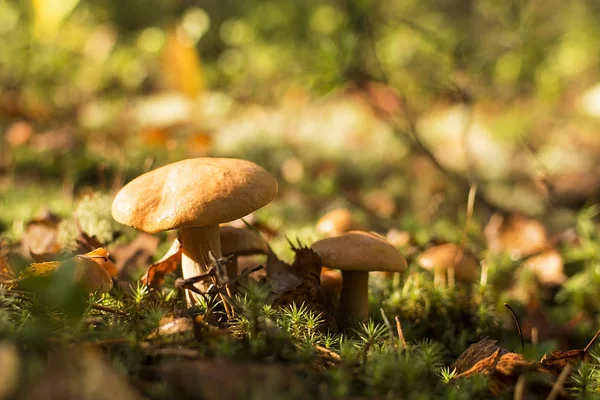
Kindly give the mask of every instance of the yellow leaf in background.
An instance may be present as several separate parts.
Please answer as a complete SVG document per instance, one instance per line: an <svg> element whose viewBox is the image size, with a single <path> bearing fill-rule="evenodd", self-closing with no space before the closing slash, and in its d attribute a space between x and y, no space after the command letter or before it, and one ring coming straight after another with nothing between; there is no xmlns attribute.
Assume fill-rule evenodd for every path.
<svg viewBox="0 0 600 400"><path fill-rule="evenodd" d="M46 276L52 273L61 265L62 261L53 261L51 262L33 263L27 268L20 272L18 279L19 280L36 277Z"/></svg>
<svg viewBox="0 0 600 400"><path fill-rule="evenodd" d="M196 156L202 156L207 154L212 144L212 137L210 134L199 132L189 136L187 140L187 147L188 155L193 157Z"/></svg>
<svg viewBox="0 0 600 400"><path fill-rule="evenodd" d="M193 43L183 29L172 29L167 32L167 37L162 56L163 60L162 65L162 70L166 86L170 89L181 92L192 98L196 97L204 90L204 77L200 57Z"/></svg>
<svg viewBox="0 0 600 400"><path fill-rule="evenodd" d="M48 39L54 36L66 18L72 11L79 2L79 0L31 0L31 3L33 15L33 32L36 38L41 39Z"/></svg>

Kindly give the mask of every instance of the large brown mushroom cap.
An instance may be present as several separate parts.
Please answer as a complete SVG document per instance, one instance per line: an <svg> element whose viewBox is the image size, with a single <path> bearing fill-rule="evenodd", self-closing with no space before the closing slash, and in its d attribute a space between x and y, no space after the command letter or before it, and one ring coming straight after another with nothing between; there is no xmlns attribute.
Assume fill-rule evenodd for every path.
<svg viewBox="0 0 600 400"><path fill-rule="evenodd" d="M267 254L268 252L268 245L262 236L249 229L238 228L230 226L220 226L220 232L221 248L223 256L238 255Z"/></svg>
<svg viewBox="0 0 600 400"><path fill-rule="evenodd" d="M445 271L449 268L454 265L455 259L459 251L459 246L454 243L447 243L429 248L418 257L417 262L421 268L431 271ZM479 276L479 264L475 258L469 254L465 252L460 261L455 267L455 275L457 279L465 281L471 281L476 280Z"/></svg>
<svg viewBox="0 0 600 400"><path fill-rule="evenodd" d="M250 161L224 158L194 158L184 160L164 166L137 177L120 190L113 202L112 211L113 218L122 224L134 227L139 230L151 233L186 227L211 225L231 221L244 216L267 204L277 196L277 182L267 171Z"/></svg>
<svg viewBox="0 0 600 400"><path fill-rule="evenodd" d="M315 243L310 247L321 257L322 263L326 267L339 269L347 271L377 271L400 272L404 271L407 267L407 263L397 249L380 236L369 232L359 231L351 231L344 234L334 237L323 239Z"/></svg>

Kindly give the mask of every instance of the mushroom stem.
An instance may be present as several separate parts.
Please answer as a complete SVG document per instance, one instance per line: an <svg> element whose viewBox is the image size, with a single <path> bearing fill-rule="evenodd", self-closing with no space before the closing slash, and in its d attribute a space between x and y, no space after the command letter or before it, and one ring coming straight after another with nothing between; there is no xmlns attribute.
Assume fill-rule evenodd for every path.
<svg viewBox="0 0 600 400"><path fill-rule="evenodd" d="M363 321L367 319L368 315L368 271L342 271L343 285L340 299L339 318L339 325L343 327L356 320Z"/></svg>
<svg viewBox="0 0 600 400"><path fill-rule="evenodd" d="M218 224L216 225L196 226L181 228L179 231L182 244L182 275L184 279L192 278L207 273L211 262L209 251L217 259L222 257ZM199 296L187 290L187 295L188 305L192 305ZM199 282L194 285L204 293L211 283Z"/></svg>

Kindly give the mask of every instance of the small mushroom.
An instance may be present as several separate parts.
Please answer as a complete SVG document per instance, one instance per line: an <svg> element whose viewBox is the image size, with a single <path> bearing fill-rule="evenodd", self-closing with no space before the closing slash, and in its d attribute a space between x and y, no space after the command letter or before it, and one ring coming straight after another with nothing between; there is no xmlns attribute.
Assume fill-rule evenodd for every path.
<svg viewBox="0 0 600 400"><path fill-rule="evenodd" d="M233 256L226 266L228 278L231 279L237 276L238 268L237 256L244 256L260 254L266 255L269 250L268 244L262 236L249 229L238 228L230 226L220 226L220 233L221 248L223 256Z"/></svg>
<svg viewBox="0 0 600 400"><path fill-rule="evenodd" d="M557 251L553 249L531 257L524 262L524 267L534 273L538 281L543 285L552 286L560 285L566 281L567 277L564 272L564 265L562 257Z"/></svg>
<svg viewBox="0 0 600 400"><path fill-rule="evenodd" d="M112 209L113 218L118 222L148 233L155 233L174 229L178 229L182 244L182 274L185 279L205 274L211 263L210 253L215 258L222 258L219 229L219 224L240 218L267 204L275 198L277 193L277 182L269 173L259 166L249 161L229 158L191 158L167 165L144 174L131 181L118 192L113 202ZM205 290L205 283L199 282L194 285L201 290ZM188 304L192 304L195 297L188 292Z"/></svg>
<svg viewBox="0 0 600 400"><path fill-rule="evenodd" d="M361 229L361 224L355 219L350 211L346 208L337 208L322 216L317 222L316 229L317 231L327 237L337 236L352 230Z"/></svg>
<svg viewBox="0 0 600 400"><path fill-rule="evenodd" d="M460 260L455 260L460 249L458 245L453 243L446 243L429 248L418 257L417 262L420 267L434 273L434 284L439 285L445 285L446 281L446 277L450 268L454 267L454 277L459 280L464 281L476 281L479 277L479 263L474 257L465 251Z"/></svg>
<svg viewBox="0 0 600 400"><path fill-rule="evenodd" d="M346 326L352 320L365 320L368 316L368 271L380 271L401 272L405 270L408 265L397 249L380 236L369 232L361 231L351 231L338 236L323 239L314 243L311 247L321 258L323 266L342 270L343 282L339 312L340 326Z"/></svg>
<svg viewBox="0 0 600 400"><path fill-rule="evenodd" d="M494 214L486 226L484 231L489 247L492 252L503 252L509 254L514 260L538 253L550 246L550 243L546 229L542 223L537 220L518 215L514 215L508 218L504 218L499 214Z"/></svg>

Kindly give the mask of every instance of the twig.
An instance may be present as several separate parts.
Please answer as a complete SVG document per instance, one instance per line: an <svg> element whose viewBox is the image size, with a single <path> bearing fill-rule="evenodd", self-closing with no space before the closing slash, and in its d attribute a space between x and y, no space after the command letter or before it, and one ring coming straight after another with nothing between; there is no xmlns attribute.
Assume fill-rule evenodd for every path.
<svg viewBox="0 0 600 400"><path fill-rule="evenodd" d="M461 240L460 244L452 265L448 272L449 280L449 286L454 284L454 274L456 266L460 263L462 259L464 254L464 250L468 234L468 228L474 211L474 207L477 189L477 185L473 183L470 187L468 196L467 209L466 217ZM450 278L452 278L452 282L450 282Z"/></svg>
<svg viewBox="0 0 600 400"><path fill-rule="evenodd" d="M380 308L380 312L382 316L382 318L389 332L390 336L390 338L392 338L394 337L393 333L393 329L391 324L384 311L383 308Z"/></svg>
<svg viewBox="0 0 600 400"><path fill-rule="evenodd" d="M398 334L400 343L405 350L407 347L407 343L404 336L400 320L398 316L396 316L395 319L396 323L396 327Z"/></svg>
<svg viewBox="0 0 600 400"><path fill-rule="evenodd" d="M97 304L92 304L90 308L101 311L108 312L115 314L121 315L122 316L129 317L129 314L121 310L115 309L110 307L104 306Z"/></svg>
<svg viewBox="0 0 600 400"><path fill-rule="evenodd" d="M560 393L573 368L574 368L572 364L567 363L561 372L553 386L551 391L545 400L555 400Z"/></svg>
<svg viewBox="0 0 600 400"><path fill-rule="evenodd" d="M524 400L525 397L526 381L525 375L520 375L515 385L513 399L516 400Z"/></svg>
<svg viewBox="0 0 600 400"><path fill-rule="evenodd" d="M504 303L503 305L509 310L512 316L516 326L518 333L519 334L522 348L522 351L524 351L524 339L521 328L520 324L516 315L516 314L512 308L508 303Z"/></svg>

